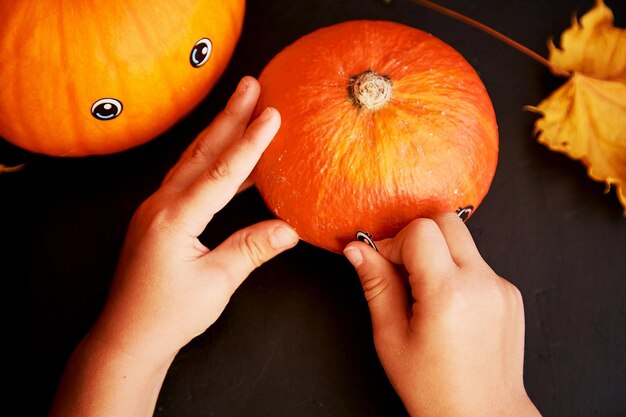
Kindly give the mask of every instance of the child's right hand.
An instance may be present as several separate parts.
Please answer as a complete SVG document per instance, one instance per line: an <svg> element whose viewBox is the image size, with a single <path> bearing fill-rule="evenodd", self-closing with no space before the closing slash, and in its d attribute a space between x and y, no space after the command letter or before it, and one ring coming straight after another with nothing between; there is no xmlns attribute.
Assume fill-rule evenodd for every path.
<svg viewBox="0 0 626 417"><path fill-rule="evenodd" d="M392 384L412 416L540 416L528 397L523 384L524 314L522 298L517 288L494 272L481 257L466 226L455 214L445 214L432 219L419 219L411 223L394 238L376 242L380 254L362 242L354 242L347 246L345 254L355 267L362 283L371 313L375 346L383 366ZM404 266L408 275L410 298L398 265Z"/></svg>

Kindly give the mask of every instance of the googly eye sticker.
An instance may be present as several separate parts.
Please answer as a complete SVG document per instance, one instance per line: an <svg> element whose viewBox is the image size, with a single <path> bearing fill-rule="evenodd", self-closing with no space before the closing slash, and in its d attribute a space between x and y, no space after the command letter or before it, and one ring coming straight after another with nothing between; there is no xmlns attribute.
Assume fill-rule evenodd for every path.
<svg viewBox="0 0 626 417"><path fill-rule="evenodd" d="M356 235L356 239L367 244L371 247L378 252L378 250L373 240L372 235L366 232L361 231L357 231Z"/></svg>
<svg viewBox="0 0 626 417"><path fill-rule="evenodd" d="M456 211L456 215L457 214L459 218L465 222L469 217L473 210L473 206L467 206L463 208L459 207Z"/></svg>
<svg viewBox="0 0 626 417"><path fill-rule="evenodd" d="M107 120L111 120L119 116L123 108L122 104L119 100L112 98L103 98L98 100L92 105L91 109L91 113L96 119L105 121Z"/></svg>
<svg viewBox="0 0 626 417"><path fill-rule="evenodd" d="M211 55L212 51L212 42L207 38L202 38L194 44L190 54L190 63L194 68L198 68L206 63Z"/></svg>

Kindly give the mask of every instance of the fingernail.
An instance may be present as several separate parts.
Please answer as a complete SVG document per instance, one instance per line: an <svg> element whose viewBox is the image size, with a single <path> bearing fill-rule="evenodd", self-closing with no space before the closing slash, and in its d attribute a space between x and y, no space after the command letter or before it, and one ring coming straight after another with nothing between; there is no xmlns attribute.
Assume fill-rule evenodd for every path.
<svg viewBox="0 0 626 417"><path fill-rule="evenodd" d="M240 94L244 93L247 89L249 85L249 84L245 78L242 78L239 83L236 89L236 93Z"/></svg>
<svg viewBox="0 0 626 417"><path fill-rule="evenodd" d="M273 110L272 108L268 107L259 115L258 120L261 121L265 121L269 120L272 116Z"/></svg>
<svg viewBox="0 0 626 417"><path fill-rule="evenodd" d="M281 250L289 248L294 246L298 243L299 238L296 232L292 229L283 225L279 225L272 232L270 238L270 243L273 249L277 250Z"/></svg>
<svg viewBox="0 0 626 417"><path fill-rule="evenodd" d="M353 247L349 247L344 250L344 254L351 264L356 268L360 266L363 262L363 257L361 251L358 249Z"/></svg>

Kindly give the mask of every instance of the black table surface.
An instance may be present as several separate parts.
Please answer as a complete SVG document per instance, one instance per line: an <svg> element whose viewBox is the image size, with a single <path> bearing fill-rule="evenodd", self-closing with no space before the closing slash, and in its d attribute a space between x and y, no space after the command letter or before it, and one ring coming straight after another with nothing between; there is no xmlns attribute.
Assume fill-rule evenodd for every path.
<svg viewBox="0 0 626 417"><path fill-rule="evenodd" d="M490 191L468 225L484 258L498 272L522 290L526 312L525 381L528 392L545 416L626 416L626 221L613 189L607 195L603 184L588 179L584 166L537 143L532 132L536 116L522 107L537 104L563 82L541 65L479 31L404 0L271 0L250 0L248 5L243 33L230 65L212 92L195 111L163 135L145 145L115 155L68 159L34 155L0 140L0 164L27 163L23 171L0 176L2 261L0 268L5 297L5 345L11 352L5 359L11 372L3 378L11 387L3 405L15 404L21 415L45 415L68 357L95 319L104 302L128 222L136 207L157 188L163 176L194 137L220 110L242 75L258 75L266 63L283 47L316 28L351 19L383 19L397 21L431 32L461 52L479 73L494 103L500 131L499 165ZM179 352L167 376L154 413L158 416L400 416L407 415L379 364L372 342L369 314L356 273L344 258L301 242L296 248L261 267L242 285L217 323ZM573 12L583 13L593 6L593 0L440 0L442 4L480 20L546 56L548 37L557 36L569 26ZM272 216L253 188L236 197L210 224L202 239L213 247L234 231ZM626 1L608 0L619 26L626 26Z"/></svg>

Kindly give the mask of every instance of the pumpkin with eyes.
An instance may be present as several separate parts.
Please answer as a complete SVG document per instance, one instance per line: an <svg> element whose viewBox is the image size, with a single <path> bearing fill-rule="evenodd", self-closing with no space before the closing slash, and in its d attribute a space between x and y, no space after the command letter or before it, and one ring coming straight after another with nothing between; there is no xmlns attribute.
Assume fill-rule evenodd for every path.
<svg viewBox="0 0 626 417"><path fill-rule="evenodd" d="M240 34L243 23L245 0L179 0L174 2L150 0L101 1L85 0L19 0L0 0L0 55L4 61L0 68L0 136L16 145L31 151L56 156L80 156L118 152L148 141L166 130L188 113L206 96L228 64Z"/></svg>

